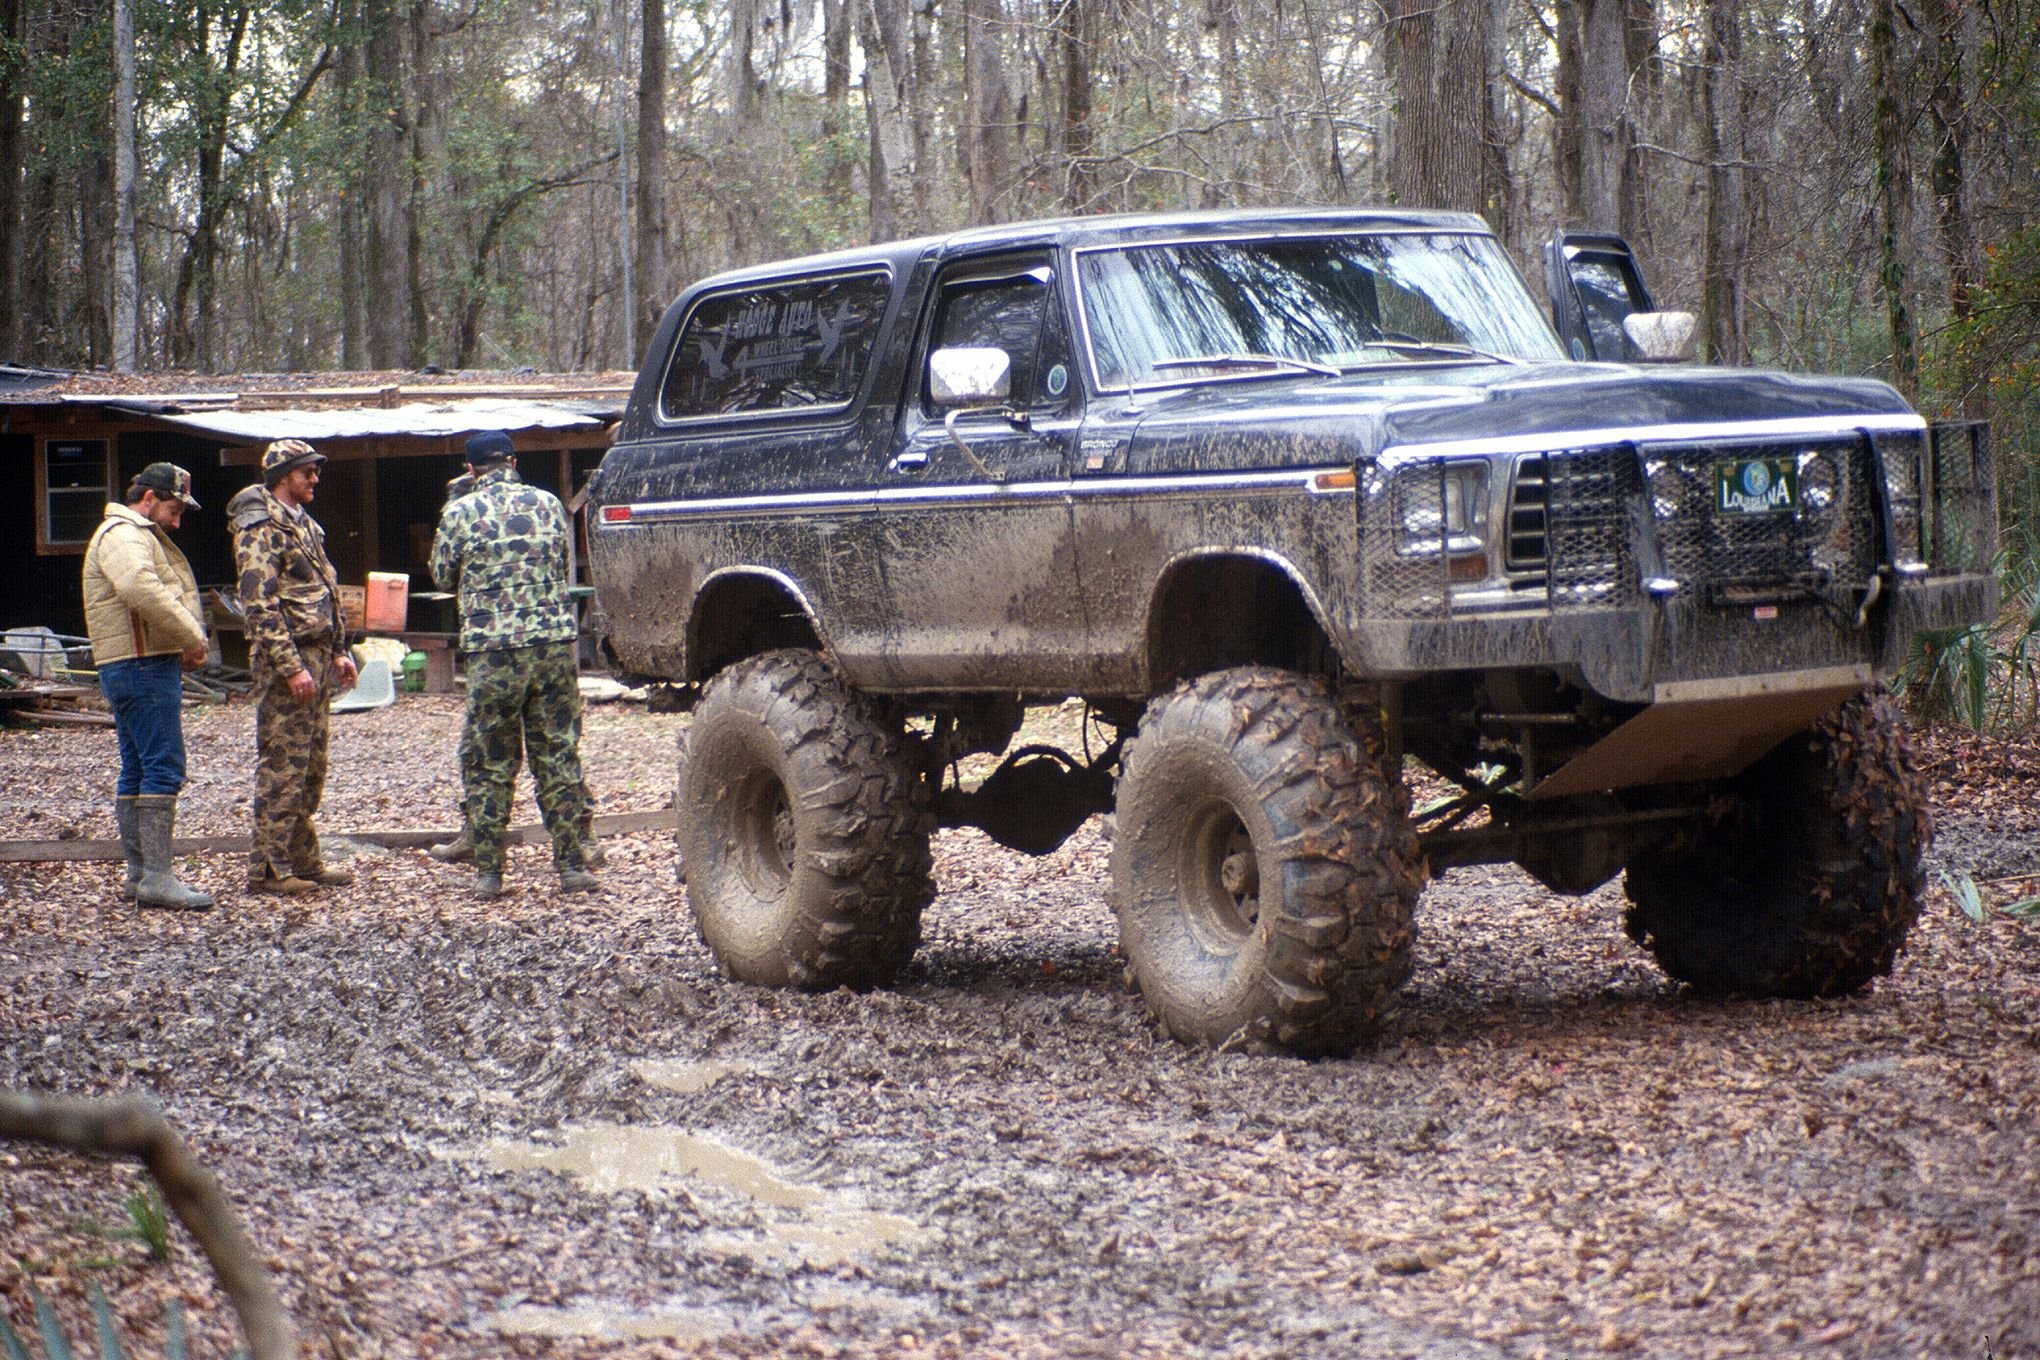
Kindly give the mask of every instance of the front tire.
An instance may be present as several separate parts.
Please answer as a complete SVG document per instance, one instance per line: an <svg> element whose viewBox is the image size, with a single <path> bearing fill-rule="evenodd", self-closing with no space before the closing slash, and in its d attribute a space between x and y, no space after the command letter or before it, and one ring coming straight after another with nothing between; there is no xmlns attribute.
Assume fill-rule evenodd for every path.
<svg viewBox="0 0 2040 1360"><path fill-rule="evenodd" d="M1111 871L1123 949L1134 981L1168 1032L1190 1044L1288 1050L1306 1056L1344 1054L1379 1031L1412 967L1413 907L1426 876L1399 779L1388 776L1321 681L1265 667L1240 667L1190 681L1151 704L1122 762Z"/></svg>
<svg viewBox="0 0 2040 1360"><path fill-rule="evenodd" d="M933 821L902 751L900 738L824 659L810 652L782 649L733 664L709 682L683 739L676 806L683 878L701 936L726 972L740 982L815 990L886 985L904 968L918 945L921 913L933 895L929 842Z"/></svg>
<svg viewBox="0 0 2040 1360"><path fill-rule="evenodd" d="M1867 690L1733 779L1699 830L1671 849L1639 855L1627 868L1625 930L1652 953L1667 974L1707 994L1802 998L1843 996L1888 973L1920 910L1923 854L1932 834L1926 787L1913 767L1901 721L1888 695Z"/></svg>

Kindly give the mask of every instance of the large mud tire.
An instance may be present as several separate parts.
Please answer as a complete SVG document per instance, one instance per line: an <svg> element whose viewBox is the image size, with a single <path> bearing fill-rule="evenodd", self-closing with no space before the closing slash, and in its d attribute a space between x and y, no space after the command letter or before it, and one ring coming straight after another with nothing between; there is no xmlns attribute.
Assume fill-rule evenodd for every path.
<svg viewBox="0 0 2040 1360"><path fill-rule="evenodd" d="M730 977L753 984L814 989L885 986L905 967L919 942L921 913L933 894L929 842L934 821L902 752L900 734L844 683L831 665L811 652L784 649L748 659L721 671L707 686L682 741L677 803L683 878L702 938Z"/></svg>
<svg viewBox="0 0 2040 1360"><path fill-rule="evenodd" d="M1625 927L1669 975L1707 994L1802 998L1843 996L1888 973L1919 912L1923 875L1920 861L1932 834L1925 785L1913 766L1901 719L1886 694L1867 690L1833 715L1791 739L1735 780L1709 811L1707 822L1669 851L1640 855L1627 868Z"/></svg>
<svg viewBox="0 0 2040 1360"><path fill-rule="evenodd" d="M1125 755L1117 793L1112 875L1122 945L1133 981L1168 1032L1191 1044L1321 1056L1347 1053L1379 1032L1412 968L1413 906L1427 877L1400 780L1385 777L1378 755L1320 682L1287 671L1247 666L1203 676L1152 702Z"/></svg>

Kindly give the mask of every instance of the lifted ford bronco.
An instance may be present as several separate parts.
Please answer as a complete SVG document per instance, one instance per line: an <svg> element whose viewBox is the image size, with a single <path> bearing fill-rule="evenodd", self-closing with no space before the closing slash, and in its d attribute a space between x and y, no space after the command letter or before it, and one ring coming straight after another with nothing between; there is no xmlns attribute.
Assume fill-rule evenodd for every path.
<svg viewBox="0 0 2040 1360"><path fill-rule="evenodd" d="M1554 329L1479 218L1416 212L1270 211L1032 223L855 250L709 278L668 311L591 494L590 566L619 668L679 685L696 707L682 746L677 801L685 885L704 940L736 979L812 988L887 984L917 948L935 825L975 825L1011 847L1045 854L1094 812L1113 811L1112 897L1131 975L1166 1028L1188 1042L1343 1053L1379 1029L1411 967L1414 904L1427 877L1458 865L1514 861L1556 892L1582 893L1625 873L1629 931L1672 976L1713 992L1838 995L1888 971L1917 913L1928 816L1892 707L1879 690L1914 633L1993 612L1994 478L1979 426L1931 426L1879 381L1611 361L1676 355L1682 317L1656 312L1618 238L1560 236L1547 256ZM1102 748L1090 758L1028 745L973 789L944 776L966 755L1006 752L1027 704L1086 701ZM1457 789L1413 815L1402 775L1411 757Z"/></svg>

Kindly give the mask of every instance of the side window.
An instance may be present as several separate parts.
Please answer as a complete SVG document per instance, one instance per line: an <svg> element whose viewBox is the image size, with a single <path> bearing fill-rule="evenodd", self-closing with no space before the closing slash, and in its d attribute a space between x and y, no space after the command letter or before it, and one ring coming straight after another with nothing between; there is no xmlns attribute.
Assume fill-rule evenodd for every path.
<svg viewBox="0 0 2040 1360"><path fill-rule="evenodd" d="M845 407L854 399L864 377L890 293L890 277L879 272L770 285L715 294L696 302L681 330L661 389L660 412L668 420L779 410L813 410Z"/></svg>
<svg viewBox="0 0 2040 1360"><path fill-rule="evenodd" d="M929 349L982 346L1003 350L1011 361L1011 402L1018 408L1058 407L1067 399L1072 380L1067 350L1067 334L1053 301L1052 274L1045 266L1012 272L955 279L942 285Z"/></svg>
<svg viewBox="0 0 2040 1360"><path fill-rule="evenodd" d="M1608 258L1583 254L1573 261L1571 274L1596 355L1619 360L1625 353L1622 323L1626 317L1648 307L1638 305L1620 268Z"/></svg>

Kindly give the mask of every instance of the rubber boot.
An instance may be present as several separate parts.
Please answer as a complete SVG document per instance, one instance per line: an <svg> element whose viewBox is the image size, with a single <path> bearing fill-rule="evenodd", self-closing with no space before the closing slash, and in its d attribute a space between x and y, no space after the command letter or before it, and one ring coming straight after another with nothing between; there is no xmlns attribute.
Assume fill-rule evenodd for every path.
<svg viewBox="0 0 2040 1360"><path fill-rule="evenodd" d="M137 795L134 816L144 871L137 885L136 900L140 906L177 910L204 910L213 907L212 896L181 884L172 869L172 843L177 801L175 795Z"/></svg>
<svg viewBox="0 0 2040 1360"><path fill-rule="evenodd" d="M441 862L462 862L472 860L475 848L472 827L464 821L458 836L451 841L431 845L428 849L428 855Z"/></svg>
<svg viewBox="0 0 2040 1360"><path fill-rule="evenodd" d="M116 797L115 819L126 862L123 898L130 901L135 900L137 886L143 875L143 862L135 816L135 795Z"/></svg>

